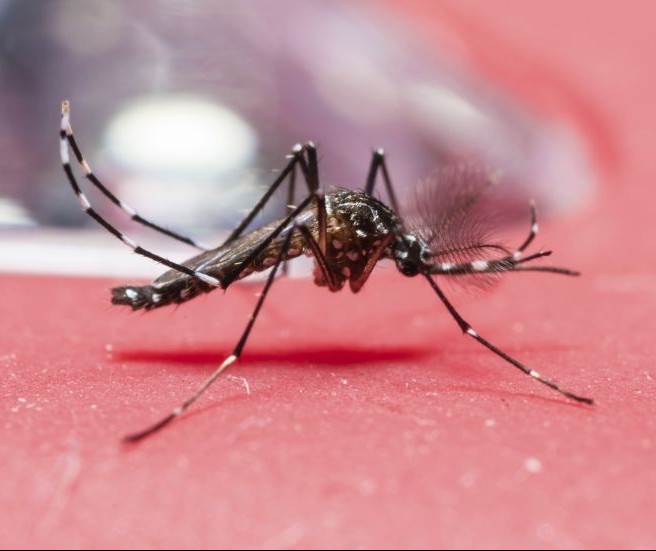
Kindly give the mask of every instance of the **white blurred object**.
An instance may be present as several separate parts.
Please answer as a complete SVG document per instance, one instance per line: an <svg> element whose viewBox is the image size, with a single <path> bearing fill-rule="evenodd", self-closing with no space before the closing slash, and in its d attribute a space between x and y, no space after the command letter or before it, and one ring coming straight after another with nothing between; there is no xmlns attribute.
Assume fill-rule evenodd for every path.
<svg viewBox="0 0 656 551"><path fill-rule="evenodd" d="M594 157L575 110L544 109L512 94L475 67L477 49L496 49L495 36L485 32L483 41L449 19L450 8L440 12L439 3L430 3L434 17L420 23L409 15L413 7L402 3L281 0L275 2L144 0L139 2L92 0L81 2L58 0L38 4L8 0L0 12L0 118L3 122L0 164L3 168L3 193L43 224L90 227L94 222L82 214L56 158L57 104L63 97L73 100L73 124L79 144L97 176L116 194L150 220L198 238L234 228L274 179L292 145L311 139L319 145L321 185L362 189L373 148L385 147L390 173L402 205L410 203L418 183L445 164L465 160L498 169L507 198L502 212L523 221L529 198L536 198L542 216L583 206L597 188ZM90 202L134 240L149 246L154 233L129 221L104 198L89 189ZM568 104L567 74L551 80L548 69L526 85L539 90L551 105ZM285 213L283 189L253 225L262 224ZM510 53L501 59L519 76L533 60ZM97 229L109 243L113 238Z"/></svg>
<svg viewBox="0 0 656 551"><path fill-rule="evenodd" d="M250 125L236 113L217 102L197 97L172 95L137 99L121 108L108 126L106 141L111 158L127 170L169 179L182 177L193 179L221 178L254 163L257 146L256 134Z"/></svg>
<svg viewBox="0 0 656 551"><path fill-rule="evenodd" d="M0 198L0 227L23 227L36 225L36 223L25 209L14 201L10 199Z"/></svg>

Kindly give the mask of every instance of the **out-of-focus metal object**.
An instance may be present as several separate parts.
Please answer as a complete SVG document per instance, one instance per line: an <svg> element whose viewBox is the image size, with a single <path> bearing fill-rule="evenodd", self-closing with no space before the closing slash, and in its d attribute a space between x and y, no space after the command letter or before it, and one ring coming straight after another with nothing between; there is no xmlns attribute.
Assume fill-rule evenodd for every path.
<svg viewBox="0 0 656 551"><path fill-rule="evenodd" d="M595 190L594 168L574 124L538 113L471 69L467 38L440 16L421 29L403 15L404 8L389 3L282 0L275 2L178 2L174 0L127 2L53 0L47 3L7 1L0 4L0 161L4 177L0 194L19 203L41 224L76 225L81 220L61 186L52 184L59 177L52 147L55 137L44 130L61 98L70 97L86 127L79 129L97 171L138 208L156 218L165 216L170 225L207 234L231 227L267 183L292 144L310 139L317 141L321 158L331 159L322 170L322 184L359 188L366 178L360 160L375 147L385 147L402 202L415 191L417 183L444 165L464 158L499 170L502 184L509 190L507 210L521 216L528 197L536 198L545 214L575 208ZM285 205L282 196L258 222L278 216Z"/></svg>

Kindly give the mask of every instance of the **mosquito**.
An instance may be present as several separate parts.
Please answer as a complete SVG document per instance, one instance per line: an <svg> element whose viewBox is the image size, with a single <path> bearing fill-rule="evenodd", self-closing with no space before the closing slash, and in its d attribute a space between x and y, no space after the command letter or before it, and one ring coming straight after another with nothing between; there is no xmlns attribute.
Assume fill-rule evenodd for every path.
<svg viewBox="0 0 656 551"><path fill-rule="evenodd" d="M538 271L577 276L578 272L563 268L532 263L537 259L549 256L552 251L526 252L538 233L536 206L530 203L531 226L526 239L515 249L496 243L489 236L490 224L480 206L491 181L489 173L473 165L448 166L438 172L418 203L416 219L402 216L382 148L374 151L363 191L332 189L325 193L321 190L316 146L311 142L295 145L287 157L287 164L253 208L220 246L208 250L194 240L145 219L102 184L84 158L74 136L70 122L70 103L64 100L61 107L60 151L63 168L82 208L88 215L136 253L170 268L149 285L125 285L111 289L113 304L128 306L134 310L148 310L185 302L217 288L226 289L233 283L255 272L270 270L251 316L232 352L192 395L157 422L123 439L128 442L137 442L159 431L185 412L241 356L253 327L279 270L289 260L304 255L314 259L314 283L336 293L347 284L355 294L363 287L379 260L390 259L405 277L423 277L464 333L525 374L574 401L592 405L594 400L571 392L515 359L480 335L458 312L437 282L437 278L474 278L479 281L509 272ZM199 254L181 263L174 262L138 245L94 210L75 178L70 162L70 147L86 179L134 221L200 250ZM283 183L287 185L287 216L248 233L247 228ZM380 174L389 199L389 206L372 195ZM301 174L305 189L304 198L295 205L297 171Z"/></svg>

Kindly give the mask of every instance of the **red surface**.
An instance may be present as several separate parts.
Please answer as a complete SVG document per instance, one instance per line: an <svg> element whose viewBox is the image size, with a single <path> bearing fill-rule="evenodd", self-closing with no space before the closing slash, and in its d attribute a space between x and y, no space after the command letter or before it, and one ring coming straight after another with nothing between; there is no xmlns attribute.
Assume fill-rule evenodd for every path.
<svg viewBox="0 0 656 551"><path fill-rule="evenodd" d="M582 269L584 277L577 280L541 274L511 274L496 292L457 300L462 312L481 334L572 390L593 396L599 403L593 409L575 405L524 376L460 334L426 284L379 269L360 295L331 294L305 281L278 281L243 358L231 374L249 381L250 396L238 378L228 378L215 385L197 408L158 436L130 449L119 444L119 437L157 418L190 393L232 347L254 303L254 287L242 286L198 300L183 308L140 315L110 307L107 287L116 282L8 276L0 278L2 297L0 324L3 436L0 442L0 546L5 547L350 547L653 547L656 543L656 412L654 318L656 303L656 258L653 252L656 167L654 160L656 76L650 65L655 51L653 4L578 4L531 3L520 13L515 4L481 3L468 15L557 67L604 116L617 152L617 166L606 189L586 212L544 226L539 242L556 249L558 263Z"/></svg>

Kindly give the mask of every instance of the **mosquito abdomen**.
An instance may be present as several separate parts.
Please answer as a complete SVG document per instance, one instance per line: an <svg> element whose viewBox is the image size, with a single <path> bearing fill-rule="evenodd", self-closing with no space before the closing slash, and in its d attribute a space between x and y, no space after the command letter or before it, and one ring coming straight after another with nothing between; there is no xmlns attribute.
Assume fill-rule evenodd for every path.
<svg viewBox="0 0 656 551"><path fill-rule="evenodd" d="M168 285L164 287L159 287L154 285L134 286L130 285L115 287L111 289L112 296L111 300L113 304L130 306L134 310L139 310L141 309L150 310L175 303L176 304L182 303L195 297L204 291L194 286L185 286L184 283L181 285Z"/></svg>

